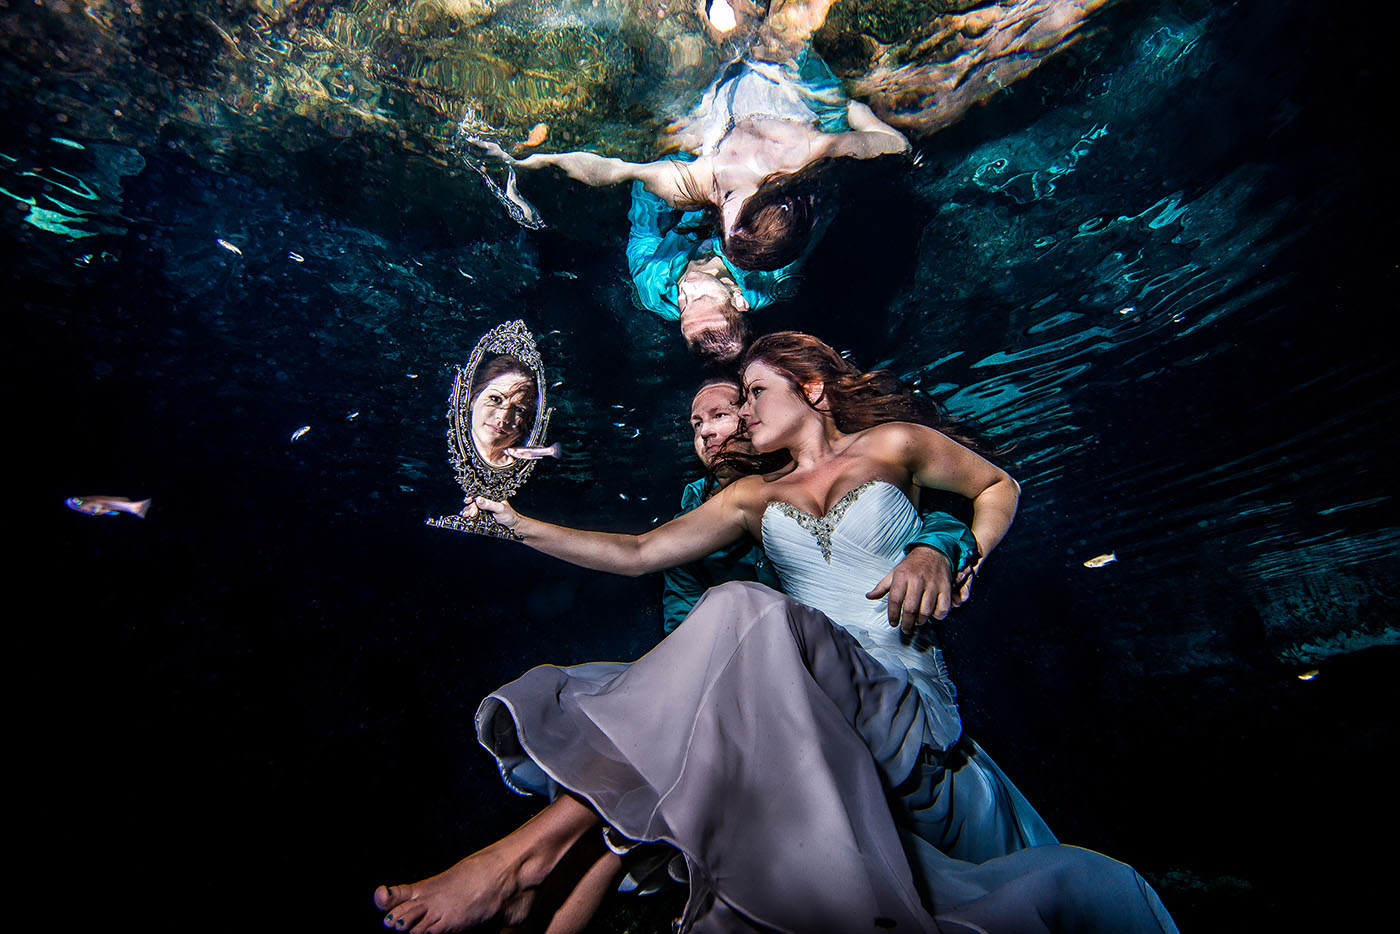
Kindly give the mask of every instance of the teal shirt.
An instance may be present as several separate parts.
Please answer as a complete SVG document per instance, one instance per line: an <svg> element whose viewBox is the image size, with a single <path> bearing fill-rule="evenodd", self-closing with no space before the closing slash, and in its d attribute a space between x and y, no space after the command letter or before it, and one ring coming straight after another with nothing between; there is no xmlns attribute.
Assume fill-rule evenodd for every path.
<svg viewBox="0 0 1400 934"><path fill-rule="evenodd" d="M791 287L788 283L805 257L775 271L745 271L734 266L722 251L718 238L709 234L706 226L709 222L703 211L681 212L647 190L639 180L632 187L632 203L629 212L630 230L626 253L637 302L644 308L669 321L679 320L680 312L677 302L678 283L690 261L714 255L722 260L741 290L751 309L762 308L787 295Z"/></svg>
<svg viewBox="0 0 1400 934"><path fill-rule="evenodd" d="M781 592L782 587L767 561L760 546L748 539L743 539L699 560L664 571L663 608L663 626L666 633L673 632L689 614L694 605L709 588L731 581L756 581ZM976 559L976 540L967 526L946 513L930 512L921 515L922 528L905 547L905 552L918 545L926 545L937 550L947 558L952 568L959 572ZM691 482L683 490L679 516L701 505L704 483L703 479Z"/></svg>

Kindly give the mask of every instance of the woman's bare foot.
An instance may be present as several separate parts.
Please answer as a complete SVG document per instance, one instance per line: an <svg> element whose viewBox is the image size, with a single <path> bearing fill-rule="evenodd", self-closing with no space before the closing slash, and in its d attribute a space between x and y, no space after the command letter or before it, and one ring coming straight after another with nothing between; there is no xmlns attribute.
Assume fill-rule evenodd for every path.
<svg viewBox="0 0 1400 934"><path fill-rule="evenodd" d="M463 931L494 921L513 926L524 921L529 914L538 888L583 834L600 823L597 813L566 793L506 838L464 859L442 873L411 885L381 886L374 892L375 905L385 912L384 926L414 934L442 934Z"/></svg>
<svg viewBox="0 0 1400 934"><path fill-rule="evenodd" d="M533 896L533 887L522 883L520 863L501 852L501 844L496 844L463 859L442 873L414 884L378 887L373 895L376 906L387 913L382 921L387 928L419 934L443 934L468 930L494 920L509 925L520 923L528 915Z"/></svg>

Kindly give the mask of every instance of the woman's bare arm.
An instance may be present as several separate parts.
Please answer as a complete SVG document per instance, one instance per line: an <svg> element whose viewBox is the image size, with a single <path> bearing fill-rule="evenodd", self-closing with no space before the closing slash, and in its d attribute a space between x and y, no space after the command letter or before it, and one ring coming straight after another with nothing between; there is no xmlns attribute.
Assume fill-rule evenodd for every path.
<svg viewBox="0 0 1400 934"><path fill-rule="evenodd" d="M955 492L972 500L974 512L971 527L983 559L999 544L1014 520L1019 498L1019 486L1009 474L966 447L938 431L911 423L893 423L868 430L871 438L886 455L906 468L918 486Z"/></svg>
<svg viewBox="0 0 1400 934"><path fill-rule="evenodd" d="M847 121L852 131L827 136L822 155L829 157L839 157L844 156L863 159L904 152L910 150L910 144L904 135L878 118L865 104L852 100L847 105Z"/></svg>
<svg viewBox="0 0 1400 934"><path fill-rule="evenodd" d="M603 187L640 180L649 191L671 204L681 201L684 196L684 164L676 160L663 160L647 163L634 163L589 152L578 151L565 153L538 153L513 162L517 167L528 169L556 166L573 179L594 187Z"/></svg>
<svg viewBox="0 0 1400 934"><path fill-rule="evenodd" d="M521 169L559 168L572 178L593 187L604 187L639 180L654 194L673 205L685 199L684 179L692 169L679 160L662 160L646 163L634 163L585 151L558 153L537 153L518 160L496 143L484 140L472 140L471 145L480 154Z"/></svg>
<svg viewBox="0 0 1400 934"><path fill-rule="evenodd" d="M739 539L749 531L747 497L734 489L748 484L736 483L722 490L699 507L643 534L635 535L579 530L552 524L520 515L508 504L478 499L476 505L494 516L499 523L513 530L530 547L578 566L630 576L635 576L680 565L701 558Z"/></svg>

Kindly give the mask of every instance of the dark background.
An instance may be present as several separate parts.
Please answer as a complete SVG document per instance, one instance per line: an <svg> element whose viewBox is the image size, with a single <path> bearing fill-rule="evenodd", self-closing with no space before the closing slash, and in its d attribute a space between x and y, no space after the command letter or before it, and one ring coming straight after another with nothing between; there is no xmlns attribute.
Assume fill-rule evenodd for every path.
<svg viewBox="0 0 1400 934"><path fill-rule="evenodd" d="M3 270L11 491L12 766L21 890L20 923L135 923L152 930L373 930L372 887L429 875L516 825L537 806L506 791L471 731L479 698L535 663L636 657L660 636L659 579L625 580L573 569L518 547L421 526L458 503L441 434L450 374L487 327L522 316L540 338L566 459L542 466L516 503L534 515L612 529L641 529L670 514L691 466L681 421L698 374L670 326L631 308L620 260L627 197L540 178L531 190L552 229L527 235L513 228L475 180L352 138L288 153L269 148L221 171L170 142L187 130L152 125L122 141L78 133L60 103L100 92L37 73L19 53L5 60ZM801 325L871 366L886 364L1014 446L1003 462L1026 485L1019 523L946 631L966 724L1062 837L1132 863L1152 881L1185 931L1340 928L1381 900L1394 820L1387 764L1396 752L1395 382L1390 333L1396 270L1394 153L1379 136L1393 110L1389 23L1311 4L1123 4L1106 32L922 146L923 168L853 172L795 300L763 313L763 329ZM154 496L150 518L90 518L62 508L67 495ZM26 223L27 200L47 193L84 209L81 239ZM998 188L969 179L995 156L1053 176L1055 194L1036 198L1030 177ZM670 904L612 906L599 929L664 930ZM1063 170L1073 120L1109 130ZM1195 26L1200 37L1174 65L1150 53ZM1173 196L1189 213L1152 228L1150 207ZM36 22L5 8L7 52ZM1082 561L1111 550L1120 561L1093 572ZM1158 274L1200 285L1145 290ZM97 200L53 187L84 178ZM1097 240L1080 234L1116 217L1123 221Z"/></svg>

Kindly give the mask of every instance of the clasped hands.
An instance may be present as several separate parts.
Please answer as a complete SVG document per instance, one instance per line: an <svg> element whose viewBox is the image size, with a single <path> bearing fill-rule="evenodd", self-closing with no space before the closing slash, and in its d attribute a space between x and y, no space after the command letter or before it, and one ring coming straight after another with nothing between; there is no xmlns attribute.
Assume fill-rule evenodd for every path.
<svg viewBox="0 0 1400 934"><path fill-rule="evenodd" d="M888 595L888 620L892 627L898 626L904 634L911 634L916 626L925 624L934 619L945 619L951 608L959 606L970 598L973 575L967 572L960 581L955 581L949 561L943 553L929 546L919 545L910 549L905 558L866 595L867 599L875 600Z"/></svg>

